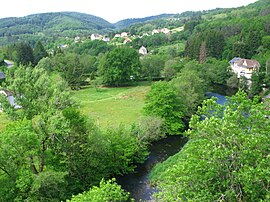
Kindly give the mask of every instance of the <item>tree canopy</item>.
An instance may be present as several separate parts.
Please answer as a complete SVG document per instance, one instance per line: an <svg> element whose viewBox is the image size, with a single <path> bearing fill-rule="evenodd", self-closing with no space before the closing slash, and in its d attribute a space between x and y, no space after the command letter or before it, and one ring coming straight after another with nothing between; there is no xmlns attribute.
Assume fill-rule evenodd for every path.
<svg viewBox="0 0 270 202"><path fill-rule="evenodd" d="M100 63L98 71L100 76L102 77L103 81L104 84L110 86L118 86L125 85L129 84L132 80L132 78L136 79L138 76L139 71L141 66L138 53L135 49L129 48L116 48L110 52L106 55L104 60Z"/></svg>
<svg viewBox="0 0 270 202"><path fill-rule="evenodd" d="M159 173L160 167L154 171L161 192L158 195L160 201L176 201L180 200L205 201L269 201L270 194L269 185L270 170L269 169L270 162L269 155L269 118L270 113L269 108L269 103L260 103L256 97L254 100L248 100L247 95L240 91L234 96L229 99L225 106L218 105L213 99L206 100L198 110L197 114L193 116L190 122L190 129L186 134L190 140L179 153L174 156L162 165L165 172Z"/></svg>

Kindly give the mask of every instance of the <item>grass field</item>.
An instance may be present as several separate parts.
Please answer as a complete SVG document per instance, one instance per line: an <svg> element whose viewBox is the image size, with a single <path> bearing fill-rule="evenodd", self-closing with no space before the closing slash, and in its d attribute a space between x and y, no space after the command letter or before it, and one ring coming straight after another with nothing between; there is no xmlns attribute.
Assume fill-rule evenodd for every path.
<svg viewBox="0 0 270 202"><path fill-rule="evenodd" d="M146 95L150 88L150 84L133 87L102 88L99 88L97 92L95 88L90 87L77 91L73 91L72 94L73 99L78 103L80 107L80 111L85 115L91 118L102 128L109 126L117 127L120 124L131 124L139 118L142 114L142 109L144 105L144 99Z"/></svg>

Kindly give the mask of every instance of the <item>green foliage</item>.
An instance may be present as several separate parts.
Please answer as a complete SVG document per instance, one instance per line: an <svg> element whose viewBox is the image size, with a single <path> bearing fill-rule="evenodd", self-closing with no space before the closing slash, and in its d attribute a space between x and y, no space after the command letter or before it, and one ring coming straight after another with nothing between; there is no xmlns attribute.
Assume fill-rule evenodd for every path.
<svg viewBox="0 0 270 202"><path fill-rule="evenodd" d="M224 36L221 32L214 30L208 30L194 36L189 39L188 39L185 50L185 55L192 59L196 59L201 61L199 62L204 62L207 56L208 57L213 57L218 59L221 58L224 48L225 44L225 40Z"/></svg>
<svg viewBox="0 0 270 202"><path fill-rule="evenodd" d="M0 20L0 44L5 45L9 43L13 43L19 40L25 41L34 42L32 45L39 40L43 42L50 42L55 40L55 37L67 37L65 36L73 37L83 35L87 35L92 32L96 32L102 30L103 32L114 28L114 25L99 17L91 15L81 13L69 12L57 12L55 13L45 13L30 15L25 17L15 18L5 18ZM7 27L9 28L7 32Z"/></svg>
<svg viewBox="0 0 270 202"><path fill-rule="evenodd" d="M48 171L40 173L38 176L33 177L35 178L31 187L30 196L26 199L29 201L38 201L45 202L49 201L52 202L56 202L62 200L66 198L65 194L67 183L65 180L66 173L62 172Z"/></svg>
<svg viewBox="0 0 270 202"><path fill-rule="evenodd" d="M98 56L99 54L106 53L112 49L112 46L101 40L96 40L92 41L88 39L89 40L84 41L84 43L78 43L72 44L72 45L68 50L69 52L73 52L77 54L83 55L84 54L89 54L93 56Z"/></svg>
<svg viewBox="0 0 270 202"><path fill-rule="evenodd" d="M269 106L265 103L260 103L256 97L254 100L248 100L246 94L239 92L234 96L223 106L216 104L215 100L206 100L199 109L197 114L192 117L190 124L191 129L186 134L190 139L182 150L163 164L157 166L154 170L154 178L158 185L160 191L157 196L159 201L179 201L183 200L200 201L268 201L270 192L268 184L270 159L269 158L269 118L269 110L265 110Z"/></svg>
<svg viewBox="0 0 270 202"><path fill-rule="evenodd" d="M105 85L112 86L118 86L130 84L132 80L131 81L131 76L135 78L135 80L138 76L139 71L141 66L139 59L139 54L134 49L130 48L116 48L107 54L104 61L99 65L99 75L103 78L103 82Z"/></svg>
<svg viewBox="0 0 270 202"><path fill-rule="evenodd" d="M269 36L264 36L262 39L262 43L263 47L268 48L266 49L270 49L270 36L268 35Z"/></svg>
<svg viewBox="0 0 270 202"><path fill-rule="evenodd" d="M179 101L180 107L181 105L183 115L186 117L191 117L191 116L196 110L198 105L203 101L205 92L206 92L206 87L207 87L204 80L199 77L199 73L196 71L191 69L185 68L184 68L178 76L172 80L172 86L173 84L175 91L176 89L176 94Z"/></svg>
<svg viewBox="0 0 270 202"><path fill-rule="evenodd" d="M157 55L146 55L148 56L144 56L141 60L142 67L141 70L140 75L142 78L146 78L150 80L151 80L154 78L158 78L160 77L160 73L161 71L164 67L164 59Z"/></svg>
<svg viewBox="0 0 270 202"><path fill-rule="evenodd" d="M109 180L105 181L103 178L100 182L99 187L95 186L90 189L90 190L72 197L71 200L67 200L67 202L121 202L128 201L129 197L129 193L125 192L121 187L121 186L116 183L114 179Z"/></svg>
<svg viewBox="0 0 270 202"><path fill-rule="evenodd" d="M140 144L149 144L153 142L161 139L165 137L166 133L165 135L166 130L164 121L162 118L151 116L146 116L148 117L143 117L138 120L137 123L132 126L132 132L137 138Z"/></svg>
<svg viewBox="0 0 270 202"><path fill-rule="evenodd" d="M39 40L35 45L33 52L34 60L34 65L38 64L39 61L43 58L48 56L48 54L45 49L43 45Z"/></svg>
<svg viewBox="0 0 270 202"><path fill-rule="evenodd" d="M146 115L150 115L160 117L164 119L165 120L166 132L170 134L180 134L184 126L182 121L183 115L183 110L175 92L175 89L170 83L166 82L157 82L152 85L150 90L146 97L145 101L144 112Z"/></svg>
<svg viewBox="0 0 270 202"><path fill-rule="evenodd" d="M134 136L126 129L120 126L120 127L115 129L113 128L109 128L103 133L103 137L109 144L106 153L107 156L105 160L104 165L106 165L106 169L108 169L109 173L113 173L119 175L127 174L128 173L133 172L135 167L135 163L142 163L148 155L147 149L146 145L141 145L135 136Z"/></svg>
<svg viewBox="0 0 270 202"><path fill-rule="evenodd" d="M84 56L82 61L81 58L83 58L79 55L74 53L68 53L66 54L58 54L52 59L54 64L53 69L59 73L68 83L70 87L74 89L78 89L84 82L86 78L87 73L91 72L91 63L88 64L88 63L84 61L88 59Z"/></svg>
<svg viewBox="0 0 270 202"><path fill-rule="evenodd" d="M20 44L16 44L15 50L14 55L15 53L14 61L18 63L17 64L25 65L34 64L34 59L33 50L31 46L29 44L25 43L18 43Z"/></svg>
<svg viewBox="0 0 270 202"><path fill-rule="evenodd" d="M31 120L34 116L48 111L64 109L65 107L70 105L69 93L67 89L66 83L57 75L53 76L49 76L47 72L43 68L38 68L26 67L20 66L14 73L14 78L11 79L8 88L10 90L15 94L16 103L22 107L22 110L17 110L10 106L6 109L12 117L14 119L24 117Z"/></svg>

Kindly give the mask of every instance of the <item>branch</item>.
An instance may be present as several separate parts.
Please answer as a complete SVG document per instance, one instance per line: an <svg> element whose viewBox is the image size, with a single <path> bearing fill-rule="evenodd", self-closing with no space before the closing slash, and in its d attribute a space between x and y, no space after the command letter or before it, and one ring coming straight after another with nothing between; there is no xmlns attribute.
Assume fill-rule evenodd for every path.
<svg viewBox="0 0 270 202"><path fill-rule="evenodd" d="M0 169L10 177L12 178L12 177L7 170L6 170L2 167L0 167Z"/></svg>

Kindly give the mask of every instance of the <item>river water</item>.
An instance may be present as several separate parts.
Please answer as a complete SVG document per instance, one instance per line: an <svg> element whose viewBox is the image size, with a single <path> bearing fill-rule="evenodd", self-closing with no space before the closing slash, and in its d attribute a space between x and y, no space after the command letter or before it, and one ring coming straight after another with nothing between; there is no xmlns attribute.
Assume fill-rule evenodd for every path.
<svg viewBox="0 0 270 202"><path fill-rule="evenodd" d="M153 193L157 190L155 188L150 186L149 181L149 175L152 169L156 164L165 160L169 157L179 152L184 145L187 141L187 138L180 136L169 136L166 138L158 141L153 144L150 148L150 154L146 161L142 164L139 164L137 168L136 167L136 172L132 174L128 174L117 178L117 182L122 186L122 188L131 193L131 197L137 201L151 201Z"/></svg>
<svg viewBox="0 0 270 202"><path fill-rule="evenodd" d="M158 141L154 143L150 148L150 154L146 161L142 164L139 164L135 171L137 171L132 174L128 174L117 178L117 182L122 186L122 188L131 193L131 197L137 201L153 201L152 198L153 193L157 191L155 188L150 186L149 181L149 175L152 169L157 163L162 162L171 156L175 154L180 151L187 141L187 138L180 136L169 136L166 138ZM217 97L217 104L223 104L226 102L226 98L224 95L228 94L231 95L235 92L224 92L219 89L214 89L220 93L207 92L205 97ZM221 90L225 90L222 87Z"/></svg>

